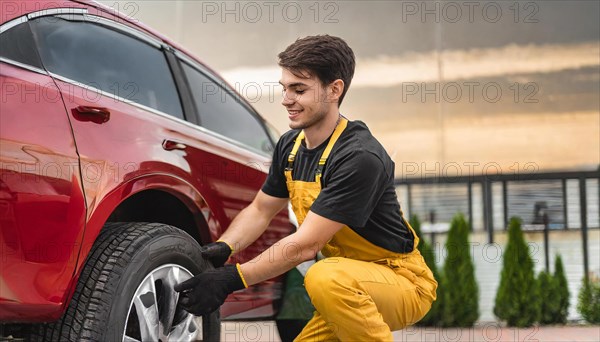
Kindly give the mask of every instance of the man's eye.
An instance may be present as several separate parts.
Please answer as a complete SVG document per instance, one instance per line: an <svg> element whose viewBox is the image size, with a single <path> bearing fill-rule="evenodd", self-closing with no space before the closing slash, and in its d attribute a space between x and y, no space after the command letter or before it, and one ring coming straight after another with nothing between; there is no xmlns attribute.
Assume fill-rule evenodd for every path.
<svg viewBox="0 0 600 342"><path fill-rule="evenodd" d="M301 94L305 93L305 90L296 90L296 93L301 95Z"/></svg>

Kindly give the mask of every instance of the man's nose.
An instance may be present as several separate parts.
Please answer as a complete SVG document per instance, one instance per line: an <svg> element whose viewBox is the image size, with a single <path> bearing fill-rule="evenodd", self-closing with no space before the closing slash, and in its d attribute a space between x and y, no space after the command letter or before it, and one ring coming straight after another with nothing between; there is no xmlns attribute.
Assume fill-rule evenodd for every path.
<svg viewBox="0 0 600 342"><path fill-rule="evenodd" d="M281 104L285 106L289 106L293 104L295 101L294 99L290 99L285 92L282 95L282 99Z"/></svg>

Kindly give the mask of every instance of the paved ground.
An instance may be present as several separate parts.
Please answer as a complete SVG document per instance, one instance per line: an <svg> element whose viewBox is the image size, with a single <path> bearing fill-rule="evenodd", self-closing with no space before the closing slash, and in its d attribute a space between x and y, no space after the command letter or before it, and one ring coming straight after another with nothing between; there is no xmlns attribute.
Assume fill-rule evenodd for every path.
<svg viewBox="0 0 600 342"><path fill-rule="evenodd" d="M496 323L483 323L477 327L470 329L448 329L411 327L401 331L394 332L394 341L401 341L419 342L430 341L465 342L506 342L511 341L518 342L564 342L568 341L587 342L600 342L600 326L553 326L535 327L524 329L519 329L503 327ZM246 342L280 341L274 322L268 321L258 322L223 322L221 340L231 342L235 341Z"/></svg>

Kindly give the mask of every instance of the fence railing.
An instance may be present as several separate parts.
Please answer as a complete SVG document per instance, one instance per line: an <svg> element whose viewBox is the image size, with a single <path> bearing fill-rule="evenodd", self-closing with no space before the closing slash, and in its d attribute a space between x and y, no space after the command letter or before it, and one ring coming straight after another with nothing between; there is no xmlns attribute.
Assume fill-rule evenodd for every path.
<svg viewBox="0 0 600 342"><path fill-rule="evenodd" d="M423 223L422 231L431 233L434 240L436 232L445 231L453 215L457 212L462 212L467 216L471 230L482 230L486 232L489 244L494 243L494 231L507 229L509 218L516 215L523 220L523 229L528 230L544 231L544 235L548 236L548 230L569 229L580 229L585 276L588 274L588 229L600 229L600 167L597 171L552 172L524 174L493 174L485 175L396 178L396 186L405 216L416 214ZM548 242L545 238L544 249L548 254Z"/></svg>

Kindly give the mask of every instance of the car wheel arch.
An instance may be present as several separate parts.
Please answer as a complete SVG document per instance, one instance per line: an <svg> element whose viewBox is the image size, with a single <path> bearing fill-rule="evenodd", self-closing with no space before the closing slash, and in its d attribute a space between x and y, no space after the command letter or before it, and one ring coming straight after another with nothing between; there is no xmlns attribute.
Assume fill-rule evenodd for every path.
<svg viewBox="0 0 600 342"><path fill-rule="evenodd" d="M64 303L68 303L73 295L74 286L77 282L90 251L101 231L106 223L115 221L126 222L150 222L142 216L136 217L129 212L114 214L119 210L134 208L155 199L157 195L179 206L179 218L183 212L189 218L180 222L169 222L169 220L161 220L166 222L157 222L168 224L183 230L194 238L201 245L214 240L213 233L221 229L213 216L213 212L200 192L185 180L171 175L159 174L140 176L122 183L102 198L88 216L84 235L80 244L80 251L74 272L74 276L70 284Z"/></svg>
<svg viewBox="0 0 600 342"><path fill-rule="evenodd" d="M146 223L151 216L149 210L162 204L170 207L164 209L177 210L179 215L184 213L189 216L186 222L162 222L182 229L192 236L202 245L213 240L211 232L222 229L213 225L219 224L213 219L214 211L200 191L185 179L172 175L161 173L159 174L146 174L123 182L99 200L92 213L88 215L88 220L86 230L86 240L92 243L106 222L117 221L124 222L144 220ZM146 212L136 215L130 212L136 209L142 209ZM178 209L171 208L178 205ZM154 216L161 216L157 212Z"/></svg>

